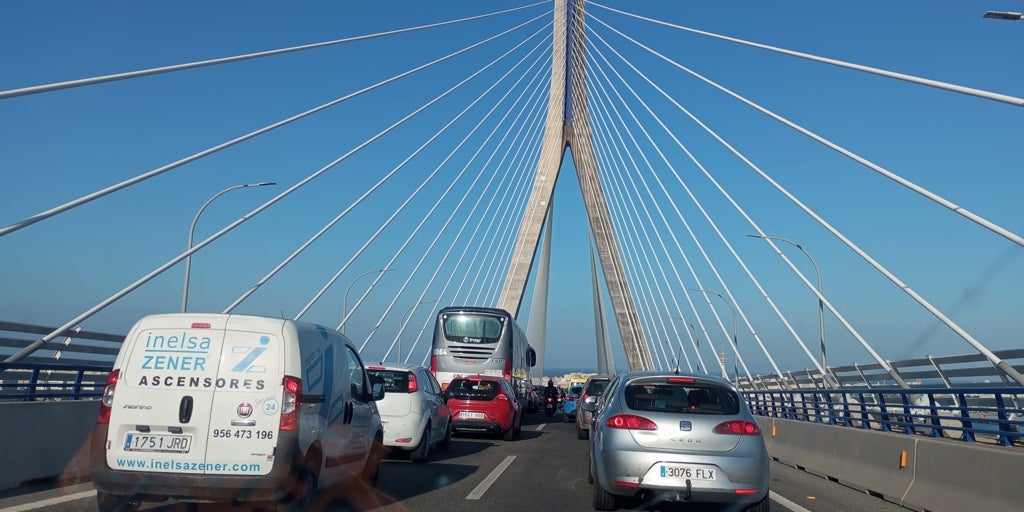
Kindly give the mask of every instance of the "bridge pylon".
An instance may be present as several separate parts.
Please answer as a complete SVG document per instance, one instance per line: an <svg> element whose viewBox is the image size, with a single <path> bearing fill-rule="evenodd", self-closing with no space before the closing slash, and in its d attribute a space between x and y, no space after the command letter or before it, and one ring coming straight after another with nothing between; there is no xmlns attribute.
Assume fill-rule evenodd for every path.
<svg viewBox="0 0 1024 512"><path fill-rule="evenodd" d="M591 129L585 78L584 0L556 0L554 13L553 52L549 101L541 150L531 193L524 214L508 272L499 299L499 307L517 316L536 254L540 233L550 210L552 196L566 150L572 155L582 193L591 232L600 261L622 340L629 368L633 370L651 369L653 365L630 291L610 214L599 176ZM604 346L597 346L598 353L608 349Z"/></svg>

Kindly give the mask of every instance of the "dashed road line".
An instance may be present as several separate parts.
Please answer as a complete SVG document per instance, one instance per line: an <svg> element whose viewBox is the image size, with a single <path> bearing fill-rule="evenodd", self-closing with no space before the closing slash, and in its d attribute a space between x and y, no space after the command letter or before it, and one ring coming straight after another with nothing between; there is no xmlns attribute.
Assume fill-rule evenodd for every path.
<svg viewBox="0 0 1024 512"><path fill-rule="evenodd" d="M517 456L511 455L505 458L481 483L477 485L475 489L464 499L471 500L475 500L480 499L489 488L511 464Z"/></svg>
<svg viewBox="0 0 1024 512"><path fill-rule="evenodd" d="M788 509L793 512L810 512L809 510L795 503L779 494L774 491L769 491L769 495L771 500L775 501Z"/></svg>

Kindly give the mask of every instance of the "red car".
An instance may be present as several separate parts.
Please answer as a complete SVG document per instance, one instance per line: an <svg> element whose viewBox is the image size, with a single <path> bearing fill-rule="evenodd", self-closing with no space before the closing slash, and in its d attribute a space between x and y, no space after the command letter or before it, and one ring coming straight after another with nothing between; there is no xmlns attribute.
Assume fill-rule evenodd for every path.
<svg viewBox="0 0 1024 512"><path fill-rule="evenodd" d="M452 415L454 431L483 431L501 435L507 441L511 441L521 433L522 405L508 382L501 377L476 375L478 376L458 377L452 380L445 391L445 396Z"/></svg>

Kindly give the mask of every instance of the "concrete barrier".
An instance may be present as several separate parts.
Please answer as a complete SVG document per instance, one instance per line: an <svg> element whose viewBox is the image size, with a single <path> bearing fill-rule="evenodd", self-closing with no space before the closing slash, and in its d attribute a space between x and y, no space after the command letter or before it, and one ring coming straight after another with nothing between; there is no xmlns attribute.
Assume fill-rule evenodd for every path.
<svg viewBox="0 0 1024 512"><path fill-rule="evenodd" d="M763 417L758 419L764 433L769 454L779 461L864 491L911 509L934 512L972 510L1018 510L1024 502L1024 485L1020 485L1020 468L1024 468L1024 450L1014 447L1002 448L980 444L869 430Z"/></svg>
<svg viewBox="0 0 1024 512"><path fill-rule="evenodd" d="M0 465L0 490L10 489L28 481L55 478L70 482L86 481L89 477L87 461L88 453L88 439L98 413L99 401L54 401L50 402L20 402L0 404L0 438L5 440L3 454L4 463Z"/></svg>

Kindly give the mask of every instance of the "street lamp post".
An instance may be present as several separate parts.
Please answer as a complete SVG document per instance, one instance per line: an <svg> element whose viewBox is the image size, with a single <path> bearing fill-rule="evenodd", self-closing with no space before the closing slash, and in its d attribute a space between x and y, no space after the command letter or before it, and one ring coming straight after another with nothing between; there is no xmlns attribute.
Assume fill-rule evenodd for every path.
<svg viewBox="0 0 1024 512"><path fill-rule="evenodd" d="M817 283L819 314L819 322L820 348L822 371L828 374L828 365L827 367L824 310L824 306L822 298L822 276L819 267L814 259L807 250L799 244L791 240L785 238L773 236L752 234L746 235L753 238L759 238L767 240L778 240L794 246L804 253L811 262L816 272L817 278Z"/></svg>
<svg viewBox="0 0 1024 512"><path fill-rule="evenodd" d="M339 330L343 335L345 331L345 325L347 322L347 298L353 285L363 277L376 273L382 273L395 269L393 268L385 268L381 269L377 269L368 271L361 274L354 279L352 281L346 289L343 299L343 307L342 322Z"/></svg>
<svg viewBox="0 0 1024 512"><path fill-rule="evenodd" d="M723 296L717 292L701 289L690 288L691 291L695 291L707 294L712 294L719 297L725 303L732 313L733 324L732 335L732 340L736 353L736 357L738 360L737 325L737 314L732 304ZM727 378L724 358L725 354L724 349L719 362L722 369L723 377ZM739 377L735 359L734 359L734 372L737 383Z"/></svg>
<svg viewBox="0 0 1024 512"><path fill-rule="evenodd" d="M407 316L411 315L411 314L415 308L422 304L428 304L432 303L437 302L437 299L432 299L430 300L421 300L415 304L410 307L402 316L402 320L399 327L401 329L403 324L405 324ZM402 355L401 332L398 338L398 362L401 363L402 361Z"/></svg>
<svg viewBox="0 0 1024 512"><path fill-rule="evenodd" d="M1006 20L1011 21L1020 20L1024 20L1024 13L1017 12L997 11L987 11L983 16L984 18Z"/></svg>
<svg viewBox="0 0 1024 512"><path fill-rule="evenodd" d="M220 191L207 200L197 212L191 224L189 233L187 250L191 250L193 243L195 227L200 216L207 207L217 198L235 189L275 185L275 182L258 182L260 183L243 184L232 186ZM191 253L186 258L181 313L186 312L189 286L191 261Z"/></svg>

